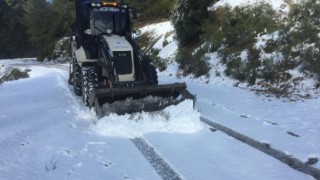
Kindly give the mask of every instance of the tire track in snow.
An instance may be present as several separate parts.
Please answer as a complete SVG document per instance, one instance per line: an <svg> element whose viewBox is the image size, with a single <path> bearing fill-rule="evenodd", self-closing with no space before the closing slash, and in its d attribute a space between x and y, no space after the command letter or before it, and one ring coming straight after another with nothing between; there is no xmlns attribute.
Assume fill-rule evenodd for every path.
<svg viewBox="0 0 320 180"><path fill-rule="evenodd" d="M270 146L270 144L260 142L250 137L244 135L238 132L220 124L206 118L202 117L201 116L201 121L206 124L216 129L221 131L230 136L244 143L245 143L254 148L265 153L270 156L275 158L291 167L292 168L299 171L312 176L313 177L320 180L320 170L309 165L296 158Z"/></svg>
<svg viewBox="0 0 320 180"><path fill-rule="evenodd" d="M154 168L160 177L164 180L180 180L182 179L178 173L158 154L153 147L148 144L144 139L140 138L134 138L136 139L131 139L131 140L142 154L144 155L149 162Z"/></svg>

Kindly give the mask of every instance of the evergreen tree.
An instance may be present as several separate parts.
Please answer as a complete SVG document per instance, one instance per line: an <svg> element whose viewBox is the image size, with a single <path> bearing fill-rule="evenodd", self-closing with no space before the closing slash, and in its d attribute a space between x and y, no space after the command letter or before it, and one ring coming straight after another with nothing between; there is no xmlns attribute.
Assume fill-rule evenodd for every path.
<svg viewBox="0 0 320 180"><path fill-rule="evenodd" d="M30 51L31 47L28 41L26 30L26 28L23 23L23 19L24 11L24 1L18 1L8 0L11 6L8 5L6 1L0 1L0 40L1 38L0 45L1 49L0 50L0 58L10 58L30 56L31 55Z"/></svg>
<svg viewBox="0 0 320 180"><path fill-rule="evenodd" d="M23 18L26 12L25 10L26 6L27 0L6 0L8 5L11 7L14 12L16 17L18 17L19 22L22 23L23 23Z"/></svg>
<svg viewBox="0 0 320 180"><path fill-rule="evenodd" d="M203 31L201 27L203 22L205 21L209 14L207 9L210 4L213 4L214 0L178 0L178 1L171 19L174 26L176 30L177 40L179 41L179 45L183 47L183 46L187 46L194 43L199 41L199 35L203 33Z"/></svg>
<svg viewBox="0 0 320 180"><path fill-rule="evenodd" d="M37 53L38 60L42 60L47 57L51 54L54 48L54 38L50 36L51 27L52 21L55 17L54 18L54 14L49 7L50 4L44 0L29 0L27 4L27 10L26 8L27 13L25 17L25 21L28 28L28 32L30 40L30 41L36 49Z"/></svg>
<svg viewBox="0 0 320 180"><path fill-rule="evenodd" d="M54 0L53 2L52 0L52 5L50 7L53 13L55 18L53 19L52 20L51 33L50 33L55 39L59 39L67 35L68 32L71 24L74 22L75 18L75 0Z"/></svg>
<svg viewBox="0 0 320 180"><path fill-rule="evenodd" d="M27 4L25 20L28 31L27 31L31 42L36 50L38 59L42 60L46 58L51 58L56 42L60 39L68 35L68 31L71 24L74 20L75 15L74 6L74 0L53 0L52 2L48 2L45 0L28 0Z"/></svg>
<svg viewBox="0 0 320 180"><path fill-rule="evenodd" d="M75 16L75 9L74 11L75 0L54 0L50 1L44 0L0 0L0 35L1 41L0 58L6 58L32 56L37 56L39 60L43 60L45 58L50 58L56 42L63 37L67 36L70 25L74 22ZM170 0L161 0L157 1L149 0L144 1L136 0L130 0L128 3L137 9L140 15L139 22L143 21L145 23L170 17L174 2Z"/></svg>
<svg viewBox="0 0 320 180"><path fill-rule="evenodd" d="M155 0L157 1L151 0L143 0L145 1L137 0L126 0L123 2L129 3L130 6L134 7L137 11L139 15L139 19L136 23L140 24L144 24L150 22L158 21L164 19L169 19L174 6L175 1L173 0Z"/></svg>
<svg viewBox="0 0 320 180"><path fill-rule="evenodd" d="M0 44L1 49L0 50L0 58L6 58L10 52L9 51L10 47L8 47L8 45L10 38L8 38L8 33L13 23L11 18L10 20L11 12L10 14L10 9L6 2L4 1L0 1L0 39L1 39Z"/></svg>

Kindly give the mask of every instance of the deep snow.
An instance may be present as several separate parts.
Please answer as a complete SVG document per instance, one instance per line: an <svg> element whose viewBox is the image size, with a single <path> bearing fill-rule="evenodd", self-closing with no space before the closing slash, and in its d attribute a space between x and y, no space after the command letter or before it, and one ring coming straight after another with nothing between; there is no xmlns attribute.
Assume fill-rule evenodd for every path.
<svg viewBox="0 0 320 180"><path fill-rule="evenodd" d="M190 102L186 102L175 107L170 107L156 115L149 113L137 113L132 119L139 117L139 121L129 121L130 117L113 115L110 119L106 117L100 121L96 119L93 112L83 105L81 98L74 95L71 87L67 83L68 67L64 65L33 65L21 63L18 67L27 67L31 69L30 78L11 82L6 82L0 86L0 149L0 179L153 179L160 179L156 172L134 145L128 137L141 137L154 147L158 154L176 170L182 178L187 179L312 179L311 177L296 171L273 158L242 143L218 131L213 133L206 125L199 123L199 113L190 107ZM204 90L201 83L193 83L189 90L197 94ZM212 105L201 107L200 112L215 110ZM225 93L234 93L239 96L237 88L232 88ZM248 126L254 129L254 124L249 121ZM210 95L207 99L215 101L214 96ZM160 82L165 82L169 80L165 76ZM170 115L169 119L164 118L163 114ZM204 102L199 95L199 103ZM125 130L115 128L123 126ZM219 117L214 114L211 118ZM153 122L153 117L158 118ZM211 94L217 94L213 90ZM240 92L245 94L250 92Z"/></svg>
<svg viewBox="0 0 320 180"><path fill-rule="evenodd" d="M176 106L171 106L159 112L150 113L142 112L143 113L128 114L120 116L115 114L112 114L99 120L92 128L95 132L101 135L132 138L144 136L142 135L156 132L179 133L194 133L202 129L203 127L199 121L200 117L200 113L193 109L193 101L187 100Z"/></svg>

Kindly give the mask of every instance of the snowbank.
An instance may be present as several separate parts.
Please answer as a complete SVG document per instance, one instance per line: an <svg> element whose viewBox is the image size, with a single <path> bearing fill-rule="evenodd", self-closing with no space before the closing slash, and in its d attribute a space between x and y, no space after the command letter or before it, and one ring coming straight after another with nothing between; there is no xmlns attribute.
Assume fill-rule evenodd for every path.
<svg viewBox="0 0 320 180"><path fill-rule="evenodd" d="M200 122L200 113L195 109L193 109L193 101L187 100L175 106L171 106L163 110L158 112L148 113L145 112L133 114L120 115L112 114L99 120L96 124L91 126L91 129L98 134L106 136L124 137L131 138L140 137L146 134L154 132L181 133L193 133L198 131L202 129L202 126Z"/></svg>

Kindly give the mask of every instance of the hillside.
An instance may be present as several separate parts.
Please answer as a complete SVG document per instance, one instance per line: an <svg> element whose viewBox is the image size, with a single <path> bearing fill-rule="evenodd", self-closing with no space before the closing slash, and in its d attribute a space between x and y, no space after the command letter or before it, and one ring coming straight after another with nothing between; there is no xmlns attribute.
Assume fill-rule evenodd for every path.
<svg viewBox="0 0 320 180"><path fill-rule="evenodd" d="M220 42L221 37L221 33L208 34L201 40L201 47L197 46L193 48L193 57L184 54L183 48L178 48L179 43L174 32L174 26L169 22L156 24L147 26L141 29L144 34L138 38L145 40L147 36L152 37L146 41L154 46L150 53L155 63L162 70L166 66L163 64L171 64L164 73L176 75L180 77L195 78L205 83L212 84L224 84L244 88L248 88L255 91L259 94L270 94L279 97L283 97L292 100L314 97L318 96L319 92L318 58L316 58L313 63L309 55L303 52L310 50L315 53L311 56L317 56L318 45L316 39L308 43L308 38L295 41L289 44L285 42L285 38L293 38L307 32L298 30L285 32L278 28L285 28L281 26L267 28L268 24L262 24L262 29L269 28L268 32L260 33L255 32L256 35L249 35L248 40L240 46L236 44L232 45L227 48L224 40ZM251 12L250 7L257 7L258 12L261 8L268 7L264 3L269 3L274 10L275 16L279 16L278 22L285 23L289 20L290 7L297 8L293 1L280 1L220 1L212 5L208 10L215 12L224 7L229 6L233 8L241 8L245 11ZM207 72L202 75L195 75L195 70L198 65L193 65L189 63L188 58L193 59L191 63L203 62L209 68ZM246 27L239 25L238 29L245 28L243 31L230 31L230 33L238 33L243 34L246 28L250 31L257 31L258 26ZM220 27L213 27L220 24L208 24L206 29L214 31ZM302 48L300 55L293 51L288 53L287 48L295 49L298 47ZM239 23L250 23L255 19L248 19ZM292 26L298 22L293 22ZM179 57L183 58L179 62ZM318 30L315 35L320 32Z"/></svg>

